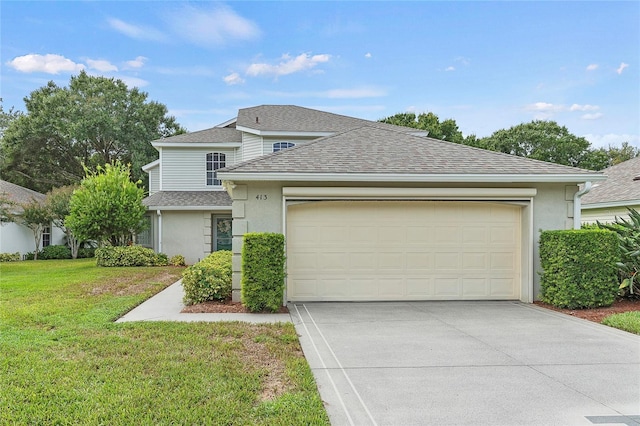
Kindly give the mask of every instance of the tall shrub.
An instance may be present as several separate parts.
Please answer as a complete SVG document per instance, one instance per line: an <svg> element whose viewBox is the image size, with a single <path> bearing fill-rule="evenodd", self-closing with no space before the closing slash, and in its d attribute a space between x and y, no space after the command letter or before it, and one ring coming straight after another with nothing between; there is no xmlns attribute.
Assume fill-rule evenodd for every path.
<svg viewBox="0 0 640 426"><path fill-rule="evenodd" d="M634 209L628 209L629 213L629 220L617 216L614 224L605 224L598 222L600 228L612 231L617 235L620 252L620 259L617 265L619 271L622 279L620 289L623 296L632 297L640 297L640 278L638 274L640 271L640 214Z"/></svg>
<svg viewBox="0 0 640 426"><path fill-rule="evenodd" d="M285 266L284 248L284 235L275 233L246 233L244 237L244 242L242 252L242 271L241 294L243 304L250 310L254 312L268 310L275 312L283 305Z"/></svg>
<svg viewBox="0 0 640 426"><path fill-rule="evenodd" d="M540 238L540 253L542 269L541 280L542 300L555 306L563 308L589 308L612 305L618 291L618 282L616 268L616 263L619 257L617 239L614 233L604 230L571 230L567 231L543 231Z"/></svg>

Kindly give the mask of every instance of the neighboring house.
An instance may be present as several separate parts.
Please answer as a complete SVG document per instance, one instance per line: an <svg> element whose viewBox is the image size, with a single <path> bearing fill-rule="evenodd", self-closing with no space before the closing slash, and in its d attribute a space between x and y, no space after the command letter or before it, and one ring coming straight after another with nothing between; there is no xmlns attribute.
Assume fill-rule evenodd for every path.
<svg viewBox="0 0 640 426"><path fill-rule="evenodd" d="M640 157L636 157L601 171L608 177L606 181L593 185L589 192L582 197L582 212L581 219L583 224L589 224L599 222L614 222L616 217L628 218L628 207L640 211Z"/></svg>
<svg viewBox="0 0 640 426"><path fill-rule="evenodd" d="M22 255L35 250L35 241L33 232L28 228L20 224L18 218L16 222L4 222L0 223L0 253L13 253L18 252ZM0 197L5 198L14 203L13 213L19 215L22 210L18 205L28 203L34 200L42 203L46 195L0 179ZM39 249L49 245L64 244L65 233L62 230L52 225L44 229Z"/></svg>
<svg viewBox="0 0 640 426"><path fill-rule="evenodd" d="M428 138L426 132L292 106L262 106L240 110L237 118L214 128L152 142L161 157L143 168L150 176L151 195L145 200L152 224L149 245L170 255L183 253L190 263L217 249L231 247L233 254L233 300L240 298L242 236L247 232L278 232L286 235L287 269L285 301L364 300L510 300L533 301L539 294L538 232L543 229L567 229L579 224L578 185L606 178L600 173L522 158Z"/></svg>

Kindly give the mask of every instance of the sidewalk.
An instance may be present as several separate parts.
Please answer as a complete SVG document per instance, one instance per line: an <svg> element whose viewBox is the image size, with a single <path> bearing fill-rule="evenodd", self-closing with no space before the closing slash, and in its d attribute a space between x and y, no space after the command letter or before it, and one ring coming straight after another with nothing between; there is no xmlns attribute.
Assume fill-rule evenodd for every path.
<svg viewBox="0 0 640 426"><path fill-rule="evenodd" d="M178 281L139 305L117 320L116 322L151 321L203 322L236 321L240 321L252 323L266 323L291 322L291 318L289 314L273 314L217 313L180 313L185 306L182 302L184 293L181 281Z"/></svg>

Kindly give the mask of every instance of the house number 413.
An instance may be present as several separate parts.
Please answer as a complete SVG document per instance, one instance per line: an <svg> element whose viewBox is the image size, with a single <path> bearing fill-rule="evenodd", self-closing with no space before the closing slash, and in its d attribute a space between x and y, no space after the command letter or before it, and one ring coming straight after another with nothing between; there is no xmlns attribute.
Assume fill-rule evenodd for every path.
<svg viewBox="0 0 640 426"><path fill-rule="evenodd" d="M267 194L259 194L255 196L256 200L258 200L263 201L268 199Z"/></svg>

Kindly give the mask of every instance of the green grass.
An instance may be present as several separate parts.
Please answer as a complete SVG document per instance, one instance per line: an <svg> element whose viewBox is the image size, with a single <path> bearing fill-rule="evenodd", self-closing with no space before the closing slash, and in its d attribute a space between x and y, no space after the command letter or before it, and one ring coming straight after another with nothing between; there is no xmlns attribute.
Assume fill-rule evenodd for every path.
<svg viewBox="0 0 640 426"><path fill-rule="evenodd" d="M640 334L640 311L631 311L617 314L613 314L603 319L602 324L613 327L636 334Z"/></svg>
<svg viewBox="0 0 640 426"><path fill-rule="evenodd" d="M187 424L254 425L329 424L311 372L302 354L295 330L291 324L254 325L236 322L210 323L113 323L115 319L178 278L181 268L97 268L93 259L57 261L30 261L0 264L0 424L175 425Z"/></svg>

